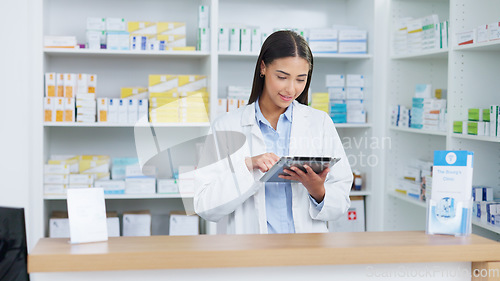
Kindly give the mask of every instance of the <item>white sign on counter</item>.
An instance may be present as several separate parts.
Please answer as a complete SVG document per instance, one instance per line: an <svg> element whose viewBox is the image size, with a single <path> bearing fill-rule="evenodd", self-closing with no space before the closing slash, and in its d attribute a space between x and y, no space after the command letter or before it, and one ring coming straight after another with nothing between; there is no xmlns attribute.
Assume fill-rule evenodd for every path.
<svg viewBox="0 0 500 281"><path fill-rule="evenodd" d="M105 204L104 196L104 192L102 188L76 188L76 189L67 189L67 203L70 231L70 237L71 243L80 243L106 241L108 240L107 224Z"/></svg>

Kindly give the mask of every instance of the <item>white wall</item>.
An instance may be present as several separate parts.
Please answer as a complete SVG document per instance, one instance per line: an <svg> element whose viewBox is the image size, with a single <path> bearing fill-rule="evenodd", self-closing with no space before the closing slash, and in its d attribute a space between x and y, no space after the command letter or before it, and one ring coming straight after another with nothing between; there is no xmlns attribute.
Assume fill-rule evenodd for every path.
<svg viewBox="0 0 500 281"><path fill-rule="evenodd" d="M30 27L32 22L29 18L31 0L11 0L9 1L0 1L0 11L3 11L0 21L2 28L2 39L0 45L0 94L1 98L0 117L0 206L15 207L24 207L28 226L30 219L29 197L30 175L30 164L32 160L30 156L32 133L32 116L30 99L34 96L30 94L33 90L32 77L33 45L30 38L32 34Z"/></svg>

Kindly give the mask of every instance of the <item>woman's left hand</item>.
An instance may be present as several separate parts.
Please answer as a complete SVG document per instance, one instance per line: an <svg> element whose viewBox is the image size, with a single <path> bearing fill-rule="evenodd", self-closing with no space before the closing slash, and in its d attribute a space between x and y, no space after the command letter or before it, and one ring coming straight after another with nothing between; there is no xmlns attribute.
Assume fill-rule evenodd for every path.
<svg viewBox="0 0 500 281"><path fill-rule="evenodd" d="M290 176L281 175L278 177L289 180L293 180L301 182L308 191L311 196L319 203L323 201L325 194L325 190L324 183L327 175L330 170L328 167L319 174L317 174L307 165L303 165L307 173L303 172L303 171L296 167L291 167L290 169L286 169L282 170Z"/></svg>

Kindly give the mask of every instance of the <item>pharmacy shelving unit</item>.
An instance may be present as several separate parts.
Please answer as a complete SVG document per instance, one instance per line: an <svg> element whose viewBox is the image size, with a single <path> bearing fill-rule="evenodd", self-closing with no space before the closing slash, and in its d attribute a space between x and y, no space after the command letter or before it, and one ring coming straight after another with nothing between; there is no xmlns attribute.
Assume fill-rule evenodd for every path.
<svg viewBox="0 0 500 281"><path fill-rule="evenodd" d="M97 73L97 97L119 98L121 87L148 86L148 74L194 74L207 76L210 96L210 112L217 98L216 81L216 54L212 52L192 51L123 51L72 49L41 49L37 79L40 91L33 96L39 112L37 146L33 150L42 152L36 153L33 174L38 183L33 188L33 201L37 214L34 240L48 235L48 219L52 210L66 210L65 196L43 195L43 166L51 154L102 154L114 157L137 157L137 147L150 145L135 137L138 131L148 129L149 124L110 124L44 123L42 117L43 80L39 80L43 73L49 72L68 73ZM211 1L104 1L91 0L86 2L48 0L43 2L38 17L43 35L76 35L78 43L85 42L85 30L86 18L90 16L124 18L128 21L179 21L186 22L187 32L187 46L197 46L198 5L208 5L216 7ZM192 209L192 196L180 199L180 195L152 194L150 195L105 195L107 210L116 211L120 214L125 211L138 210L150 210L152 215L152 234L168 234L169 212L179 210ZM159 148L163 149L177 145L179 138L185 140L207 135L211 123L191 123L189 124L151 124L155 129ZM194 165L196 161L195 149L186 146L173 150L174 165ZM211 25L215 25L215 17L211 17Z"/></svg>
<svg viewBox="0 0 500 281"><path fill-rule="evenodd" d="M412 203L424 203L402 196L394 191L398 180L403 180L404 169L410 165L413 159L433 161L433 150L442 150L446 148L447 133L389 126L386 132L391 141L391 148L386 152L385 181L386 194L384 208L384 230L425 230L425 208ZM416 84L432 84L433 89L438 88L448 89L448 56L449 52L446 48L419 53L403 54L396 55L391 53L387 67L387 96L386 103L388 107L386 114L386 123L390 123L390 109L396 105L404 105L409 108L411 106ZM390 22L391 42L395 24L398 19L406 17L418 18L437 13L441 22L449 19L449 1L426 1L392 0L390 4Z"/></svg>
<svg viewBox="0 0 500 281"><path fill-rule="evenodd" d="M52 210L66 210L65 196L43 196L43 166L51 154L104 154L113 157L137 157L137 147L140 141L133 137L137 129L147 129L148 125L140 126L133 124L109 124L43 123L43 73L49 72L70 73L97 73L97 97L119 97L120 87L147 86L149 74L196 74L207 75L210 95L210 112L214 112L217 98L225 98L227 85L250 86L258 53L218 53L217 44L217 26L231 23L244 24L269 29L284 27L311 28L329 27L334 24L353 25L368 30L368 54L353 55L331 54L314 54L315 66L311 88L312 92L325 92L325 74L357 73L365 75L366 103L368 118L368 124L339 124L337 128L342 140L350 144L346 148L351 164L365 174L364 189L360 191L353 191L352 195L366 197L367 230L380 230L381 213L378 208L382 185L383 165L361 165L356 157L361 153L366 157L372 155L379 161L383 161L384 153L372 149L369 142L373 137L381 137L383 131L380 127L384 118L378 109L383 102L375 97L381 92L380 72L374 72L376 57L375 32L377 24L375 8L377 0L370 1L362 0L314 0L308 5L294 1L197 0L193 1L119 0L102 1L92 0L83 2L56 0L45 0L38 4L39 12L34 20L40 23L39 35L75 35L78 42L85 42L85 25L87 17L118 17L130 21L176 21L187 22L187 45L195 46L197 42L197 11L200 4L210 6L211 43L209 52L194 51L176 52L45 49L41 48L36 63L38 67L34 79L40 91L33 93L34 107L36 118L32 171L34 182L31 195L34 213L34 241L48 234L48 219ZM182 209L190 199L183 200L170 196L158 194L142 196L122 195L106 195L107 209L112 211L151 210L153 217L153 234L168 234L168 212ZM205 135L211 126L207 123L191 124L154 124L158 137L162 136L160 146L165 148L177 144L180 138L184 140ZM182 161L173 165L195 164L195 149L184 148L179 151ZM38 36L38 42L42 45L43 36Z"/></svg>
<svg viewBox="0 0 500 281"><path fill-rule="evenodd" d="M366 210L366 224L367 230L376 230L379 225L376 221L380 216L376 207L379 193L375 192L377 188L377 176L382 174L376 172L377 167L371 167L365 163L361 163L360 157L364 157L363 161L373 153L369 143L375 132L379 132L376 121L378 112L374 111L377 92L374 82L374 52L375 48L374 31L375 15L374 11L375 1L342 1L314 0L306 5L300 3L283 0L277 1L271 1L259 0L250 2L242 0L219 0L218 21L219 25L230 27L239 25L258 26L264 31L271 31L275 28L297 28L301 29L330 27L334 25L353 25L368 30L368 54L314 54L314 69L310 93L327 91L325 84L326 74L346 74L351 73L364 74L366 78L365 97L368 117L368 124L338 124L337 129L346 149L350 161L354 168L359 170L365 174L364 192L360 193L352 192L352 195L358 195L365 196ZM238 86L251 87L258 53L254 52L218 52L218 89L219 97L223 98L227 97L227 86L231 85ZM257 21L255 15L259 15Z"/></svg>
<svg viewBox="0 0 500 281"><path fill-rule="evenodd" d="M389 75L395 77L387 81L391 88L387 102L392 106L395 98L398 103L409 105L411 100L398 99L397 94L404 95L404 99L410 98L413 92L411 88L418 83L430 83L435 88L448 88L447 109L447 133L417 132L410 129L392 128L389 133L392 137L395 150L388 153L386 171L388 201L393 203L386 204L386 218L392 216L385 226L385 230L425 228L425 208L419 208L409 200L403 201L400 194L394 195L391 181L402 176L398 166L405 167L408 157L432 161L432 151L439 149L458 150L469 150L474 152L473 185L492 186L497 194L500 189L500 145L500 139L493 137L472 136L452 133L453 121L467 120L467 108L487 108L492 104L500 104L498 92L500 84L496 74L500 69L500 44L491 42L459 47L455 44L455 33L465 31L483 24L488 24L499 20L500 3L495 1L470 1L466 0L448 1L396 1L391 1L393 18L409 16L417 17L437 13L441 21L449 18L449 46L447 56L443 56L444 52L438 51L433 54L425 53L418 55L391 57ZM473 220L473 232L500 241L500 228L495 227ZM406 87L403 94L402 87Z"/></svg>

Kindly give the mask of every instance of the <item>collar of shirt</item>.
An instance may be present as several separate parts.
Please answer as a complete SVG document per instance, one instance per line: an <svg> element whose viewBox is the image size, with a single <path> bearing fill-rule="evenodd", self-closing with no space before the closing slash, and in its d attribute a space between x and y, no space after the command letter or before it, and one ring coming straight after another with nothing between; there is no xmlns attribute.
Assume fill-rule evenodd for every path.
<svg viewBox="0 0 500 281"><path fill-rule="evenodd" d="M269 126L271 126L269 122L263 115L260 108L259 103L259 99L261 98L258 98L255 102L255 114L257 122L257 123L261 123L266 124ZM286 110L282 115L284 114L285 118L290 122L292 122L293 114L293 103L291 103Z"/></svg>

